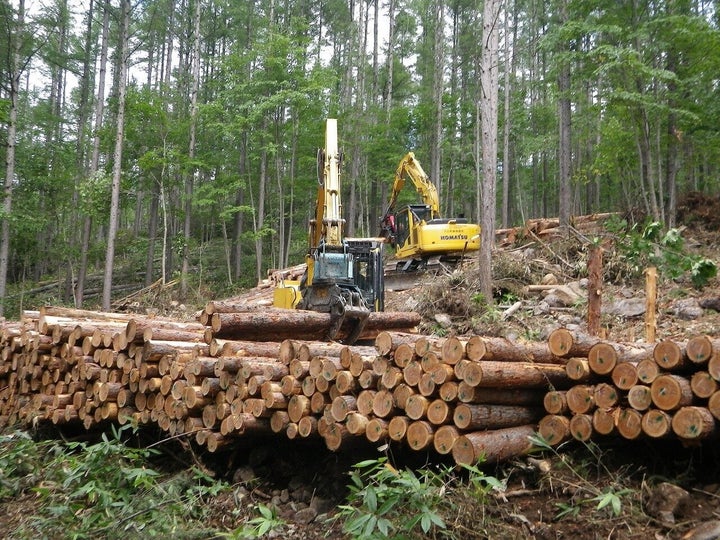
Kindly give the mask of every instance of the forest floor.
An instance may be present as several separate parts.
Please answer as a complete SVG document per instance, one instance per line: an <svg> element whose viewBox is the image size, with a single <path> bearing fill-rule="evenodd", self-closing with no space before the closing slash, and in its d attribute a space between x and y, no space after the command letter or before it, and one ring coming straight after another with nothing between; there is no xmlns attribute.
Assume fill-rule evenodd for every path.
<svg viewBox="0 0 720 540"><path fill-rule="evenodd" d="M716 441L688 448L673 440L625 440L609 438L586 444L575 442L483 469L485 475L502 481L505 488L480 495L473 490L448 488L442 512L449 534L458 539L606 539L707 540L720 537L720 448ZM177 454L189 464L201 463L211 474L233 485L207 502L213 512L206 526L230 533L257 515L257 504L274 506L281 521L265 538L344 539L341 522L328 521L346 501L353 465L364 459L386 456L398 468L423 469L453 465L447 457L428 452L414 452L401 445L378 448L368 445L330 453L319 441L270 439L253 440L251 446L233 449L231 453L199 454L200 450L179 444ZM540 293L528 293L526 287L553 273L560 282L578 280L576 262L583 259L587 247L576 241L549 245L535 241L496 253L493 268L494 281L500 290L496 309L489 311L472 300L478 289L472 271L431 278L408 290L386 293L386 311L418 311L423 317L423 333L499 335L520 340L544 340L557 326L584 327L585 305L548 306ZM686 279L660 280L656 339L684 339L701 333L720 338L720 312L706 307L698 317L687 318L677 306L685 300L720 300L720 279L714 278L699 291ZM608 340L627 343L645 339L644 316L615 313L611 306L619 300L645 297L644 281L614 278L626 262L622 253L606 253L602 326ZM684 208L682 233L688 249L720 263L720 239L717 235L720 202L703 197ZM28 494L19 499L0 501L0 537L32 514L38 499ZM503 311L518 300L523 304L511 316L503 317ZM441 533L427 538L449 537Z"/></svg>

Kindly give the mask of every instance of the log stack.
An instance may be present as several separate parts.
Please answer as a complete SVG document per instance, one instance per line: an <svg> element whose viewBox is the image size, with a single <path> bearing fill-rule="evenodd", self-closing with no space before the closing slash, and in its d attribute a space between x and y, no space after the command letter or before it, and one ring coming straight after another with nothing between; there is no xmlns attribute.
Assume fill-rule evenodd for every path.
<svg viewBox="0 0 720 540"><path fill-rule="evenodd" d="M212 452L244 435L281 434L289 438L320 436L331 451L358 440L368 443L400 442L415 450L433 449L442 454L451 454L458 463L471 463L483 453L491 463L528 450L527 434L533 432L544 412L542 402L549 388L569 388L571 383L562 360L541 343L520 345L500 338L435 338L411 332L417 322L414 314L382 314L381 321L365 327L374 340L365 345L348 345L316 339L319 318L302 314L301 318L282 319L275 310L247 313L230 304L214 303L194 322L116 313L105 313L47 307L37 312L26 312L22 321L4 324L0 338L0 426L49 422L57 425L76 424L89 430L104 427L108 422L156 425L171 436L188 436ZM294 328L296 338L288 339L289 328Z"/></svg>
<svg viewBox="0 0 720 540"><path fill-rule="evenodd" d="M317 319L294 319L295 337L288 338L287 323L274 312L249 314L219 303L197 321L185 322L165 318L51 308L25 313L21 321L4 323L0 337L0 426L46 423L102 429L109 423L155 425L171 436L185 436L213 452L240 439L259 435L295 438L319 437L333 452L352 444L403 444L415 451L428 450L452 457L457 464L471 464L482 456L492 464L530 451L529 436L537 431L553 445L571 439L585 440L613 435L627 439L677 437L684 441L702 441L715 434L720 411L720 341L702 335L679 343L667 340L654 345L612 343L559 328L544 342L522 343L494 337L440 338L412 333L412 315L383 319L390 330L369 326L374 339L359 346L316 340Z"/></svg>
<svg viewBox="0 0 720 540"><path fill-rule="evenodd" d="M694 444L717 435L717 422L720 418L720 340L700 335L681 340L666 339L652 344L621 344L571 333L564 329L558 329L549 337L549 348L567 359L566 372L576 383L566 391L549 391L544 400L546 414L539 422L539 433L553 446L572 439L583 441L617 436L628 440L643 439L675 438L685 444Z"/></svg>

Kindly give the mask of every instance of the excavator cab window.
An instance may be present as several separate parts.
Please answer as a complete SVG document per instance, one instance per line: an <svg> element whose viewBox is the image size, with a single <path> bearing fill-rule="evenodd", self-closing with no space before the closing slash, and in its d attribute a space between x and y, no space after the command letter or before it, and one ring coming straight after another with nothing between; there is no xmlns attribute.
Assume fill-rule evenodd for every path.
<svg viewBox="0 0 720 540"><path fill-rule="evenodd" d="M335 282L339 283L352 284L354 280L354 276L353 255L346 252L337 252L321 250L317 252L314 273L314 281L320 284L326 282Z"/></svg>
<svg viewBox="0 0 720 540"><path fill-rule="evenodd" d="M404 244L408 237L410 228L409 223L409 211L398 212L396 221L395 225L396 227L395 238L395 244L400 246Z"/></svg>
<svg viewBox="0 0 720 540"><path fill-rule="evenodd" d="M415 223L419 223L421 221L429 222L432 217L432 213L431 209L429 205L411 205L410 208L413 214Z"/></svg>

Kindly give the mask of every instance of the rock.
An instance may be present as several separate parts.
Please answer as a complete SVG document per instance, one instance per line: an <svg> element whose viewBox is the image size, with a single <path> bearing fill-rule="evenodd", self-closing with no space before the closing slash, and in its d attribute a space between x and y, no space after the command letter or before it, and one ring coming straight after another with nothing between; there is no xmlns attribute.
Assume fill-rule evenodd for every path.
<svg viewBox="0 0 720 540"><path fill-rule="evenodd" d="M619 294L625 298L632 298L636 296L636 292L632 289L625 287L623 287L623 288L619 290Z"/></svg>
<svg viewBox="0 0 720 540"><path fill-rule="evenodd" d="M550 308L557 307L566 307L566 305L562 299L554 293L554 289L553 291L546 295L544 299L544 303Z"/></svg>
<svg viewBox="0 0 720 540"><path fill-rule="evenodd" d="M578 317L567 313L563 313L558 315L557 319L560 324L564 326L577 325L579 322Z"/></svg>
<svg viewBox="0 0 720 540"><path fill-rule="evenodd" d="M295 513L294 517L294 521L298 523L307 524L311 523L316 518L318 514L317 510L310 506L300 510Z"/></svg>
<svg viewBox="0 0 720 540"><path fill-rule="evenodd" d="M312 495L309 489L305 486L302 486L297 489L292 491L290 494L291 499L295 501L302 502L306 502L310 501Z"/></svg>
<svg viewBox="0 0 720 540"><path fill-rule="evenodd" d="M549 313L551 309L549 304L544 300L539 302L538 303L533 309L533 314L537 316L538 315L548 314Z"/></svg>
<svg viewBox="0 0 720 540"><path fill-rule="evenodd" d="M720 538L720 521L716 520L705 522L697 526L685 533L682 537L683 540L715 540Z"/></svg>
<svg viewBox="0 0 720 540"><path fill-rule="evenodd" d="M682 488L674 484L667 482L663 482L656 487L651 494L646 507L648 514L665 523L671 525L675 524L675 518L681 512L683 505L689 500L689 493Z"/></svg>
<svg viewBox="0 0 720 540"><path fill-rule="evenodd" d="M684 320L695 320L703 315L703 309L695 298L679 299L673 304L672 310L674 315Z"/></svg>
<svg viewBox="0 0 720 540"><path fill-rule="evenodd" d="M256 479L255 473L252 467L247 466L243 466L236 470L233 476L233 483L249 483Z"/></svg>
<svg viewBox="0 0 720 540"><path fill-rule="evenodd" d="M320 514L328 513L335 507L335 503L328 499L322 498L324 497L314 496L310 502L309 506L313 508Z"/></svg>
<svg viewBox="0 0 720 540"><path fill-rule="evenodd" d="M709 297L707 298L702 298L699 302L699 306L705 309L711 309L715 311L720 312L720 297Z"/></svg>
<svg viewBox="0 0 720 540"><path fill-rule="evenodd" d="M453 323L449 315L442 313L433 315L435 320L442 328L451 328Z"/></svg>
<svg viewBox="0 0 720 540"><path fill-rule="evenodd" d="M559 305L555 305L555 307L571 307L581 300L582 296L574 291L569 285L559 285L552 289L545 299L552 307L554 302L559 302ZM553 297L552 303L548 298Z"/></svg>
<svg viewBox="0 0 720 540"><path fill-rule="evenodd" d="M644 314L646 310L646 303L644 297L631 298L618 300L612 303L605 311L608 314L623 318L630 318L639 316Z"/></svg>
<svg viewBox="0 0 720 540"><path fill-rule="evenodd" d="M586 294L587 282L584 287L581 282L577 281L574 281L567 283L567 287L580 298L585 298Z"/></svg>

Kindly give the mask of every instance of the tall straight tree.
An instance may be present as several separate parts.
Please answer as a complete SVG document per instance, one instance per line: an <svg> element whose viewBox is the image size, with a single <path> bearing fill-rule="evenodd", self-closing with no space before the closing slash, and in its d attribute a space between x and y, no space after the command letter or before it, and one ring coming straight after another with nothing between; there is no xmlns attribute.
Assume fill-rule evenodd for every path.
<svg viewBox="0 0 720 540"><path fill-rule="evenodd" d="M118 228L120 205L120 188L122 172L122 162L126 89L126 83L129 60L128 47L128 42L130 18L130 0L121 0L121 12L119 46L119 68L117 84L118 92L118 108L115 147L113 157L113 166L111 196L110 215L108 228L102 300L102 310L110 311L111 303L115 250L115 241Z"/></svg>
<svg viewBox="0 0 720 540"><path fill-rule="evenodd" d="M194 36L191 92L190 93L190 136L188 152L189 168L185 175L185 200L184 237L181 278L181 297L183 301L186 299L188 290L188 275L190 271L190 250L193 185L196 168L194 164L196 149L196 139L198 108L198 95L200 79L200 66L201 38L200 33L201 1L195 0L194 25Z"/></svg>
<svg viewBox="0 0 720 540"><path fill-rule="evenodd" d="M9 110L6 140L5 167L5 176L3 190L3 201L2 206L3 216L0 232L0 317L4 314L4 300L6 296L7 277L9 262L9 253L13 188L15 173L15 147L17 135L18 108L20 85L20 79L22 74L21 55L25 30L25 5L24 0L20 0L16 12L12 14L10 5L4 3L2 8L5 13L4 19L7 26L4 30L7 41L7 56L5 60L8 67L8 80L3 82L4 89L7 93L10 106Z"/></svg>
<svg viewBox="0 0 720 540"><path fill-rule="evenodd" d="M80 178L77 187L79 188L84 176L88 176L87 155L85 148L88 117L90 117L90 110L91 100L90 96L92 55L92 41L95 0L91 0L86 17L87 24L84 45L82 74L80 80L80 98L78 108L78 132L76 144L78 174ZM91 226L91 218L89 212L85 215L81 214L83 225L81 229L80 243L81 247L80 254L80 261L73 299L75 307L81 307L84 293L84 286L87 269L87 262L89 238ZM75 196L79 204L81 196L77 188Z"/></svg>
<svg viewBox="0 0 720 540"><path fill-rule="evenodd" d="M570 91L571 81L569 55L565 55L560 51L560 65L558 75L558 90L559 94L558 103L559 139L558 149L559 157L559 221L561 230L567 230L569 223L571 196L570 187L571 165L571 102ZM567 0L560 0L560 14L561 24L566 24L568 20L568 11Z"/></svg>
<svg viewBox="0 0 720 540"><path fill-rule="evenodd" d="M481 220L481 248L479 252L479 278L480 288L488 303L493 302L492 281L492 253L495 238L496 206L496 181L498 141L498 104L499 82L498 70L499 52L499 20L501 0L486 0L483 12L483 22L481 68L481 101L482 177L482 190L479 199L482 205Z"/></svg>

